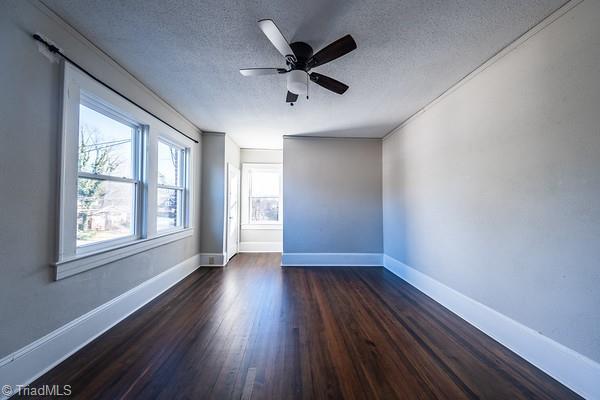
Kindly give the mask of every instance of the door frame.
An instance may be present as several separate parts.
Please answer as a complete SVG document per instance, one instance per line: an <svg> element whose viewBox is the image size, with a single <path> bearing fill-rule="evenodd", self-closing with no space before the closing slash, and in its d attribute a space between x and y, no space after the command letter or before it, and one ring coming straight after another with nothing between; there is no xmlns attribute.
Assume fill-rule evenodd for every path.
<svg viewBox="0 0 600 400"><path fill-rule="evenodd" d="M225 248L227 261L229 261L233 256L239 252L240 234L240 229L241 225L240 214L241 210L240 206L241 194L240 190L241 188L241 172L239 168L230 163L227 163L227 174L226 197L226 225L225 229L226 233L226 237ZM236 239L237 245L235 250L236 251L230 254L230 249L229 245L230 235L230 195L231 172L235 173L237 177L237 197L236 201L237 205L237 232Z"/></svg>

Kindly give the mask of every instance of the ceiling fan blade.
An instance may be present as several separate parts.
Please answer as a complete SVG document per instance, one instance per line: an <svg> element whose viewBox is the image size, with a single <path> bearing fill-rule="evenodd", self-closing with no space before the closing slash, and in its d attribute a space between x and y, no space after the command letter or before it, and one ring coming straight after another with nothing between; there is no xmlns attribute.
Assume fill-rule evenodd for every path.
<svg viewBox="0 0 600 400"><path fill-rule="evenodd" d="M309 68L313 68L324 64L334 60L356 49L357 47L356 43L351 35L346 35L325 47L312 56L308 63Z"/></svg>
<svg viewBox="0 0 600 400"><path fill-rule="evenodd" d="M317 84L325 88L338 94L344 94L349 87L343 83L336 80L327 76L314 72L310 74L310 79Z"/></svg>
<svg viewBox="0 0 600 400"><path fill-rule="evenodd" d="M258 23L259 27L271 42L276 48L284 57L292 55L293 57L294 53L290 46L288 42L279 29L272 20L269 19L259 20Z"/></svg>
<svg viewBox="0 0 600 400"><path fill-rule="evenodd" d="M270 75L279 74L287 72L285 69L281 68L249 68L245 69L240 69L240 73L245 76L249 76Z"/></svg>
<svg viewBox="0 0 600 400"><path fill-rule="evenodd" d="M293 93L289 91L288 90L286 97L286 102L289 103L293 103L297 101L298 97L298 95Z"/></svg>

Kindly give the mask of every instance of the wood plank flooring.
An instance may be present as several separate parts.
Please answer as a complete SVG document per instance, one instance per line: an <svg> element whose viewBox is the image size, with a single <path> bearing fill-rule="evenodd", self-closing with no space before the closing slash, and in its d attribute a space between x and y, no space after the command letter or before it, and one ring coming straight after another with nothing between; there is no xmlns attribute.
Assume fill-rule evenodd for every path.
<svg viewBox="0 0 600 400"><path fill-rule="evenodd" d="M200 269L37 380L32 385L70 384L73 397L87 399L341 399L559 399L578 398L575 394L407 284L382 268L279 268L280 254L238 254L225 269Z"/></svg>

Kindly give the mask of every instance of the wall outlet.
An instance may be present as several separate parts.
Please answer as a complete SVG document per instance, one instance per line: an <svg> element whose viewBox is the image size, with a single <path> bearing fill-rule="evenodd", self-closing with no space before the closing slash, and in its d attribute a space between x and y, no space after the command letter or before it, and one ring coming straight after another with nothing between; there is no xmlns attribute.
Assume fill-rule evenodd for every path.
<svg viewBox="0 0 600 400"><path fill-rule="evenodd" d="M209 256L208 260L209 264L209 265L213 265L215 261L214 256Z"/></svg>

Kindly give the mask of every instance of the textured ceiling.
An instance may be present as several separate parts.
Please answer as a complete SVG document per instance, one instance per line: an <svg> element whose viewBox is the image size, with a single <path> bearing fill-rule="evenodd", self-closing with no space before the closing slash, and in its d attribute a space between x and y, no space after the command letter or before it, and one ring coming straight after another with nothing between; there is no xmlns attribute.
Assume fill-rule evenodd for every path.
<svg viewBox="0 0 600 400"><path fill-rule="evenodd" d="M207 0L43 0L47 5L203 130L227 132L244 148L280 148L282 135L301 134L334 136L381 137L560 6L565 0L418 1L414 0ZM310 88L310 100L301 99L293 108L285 103L285 76L242 77L237 69L251 67L284 67L283 59L258 28L256 21L263 18L273 18L289 41L305 41L317 50L347 33L352 34L359 46L355 52L314 70L347 83L351 87L342 97L313 84Z"/></svg>

